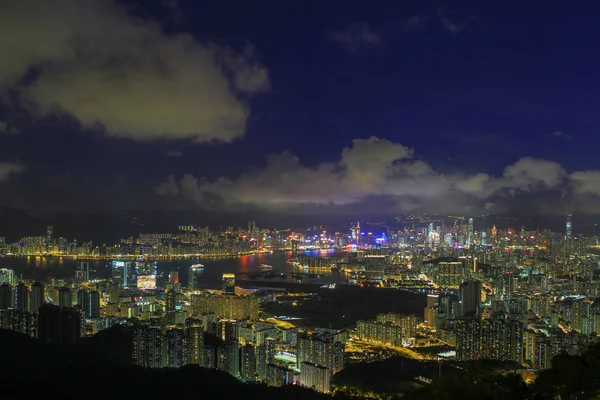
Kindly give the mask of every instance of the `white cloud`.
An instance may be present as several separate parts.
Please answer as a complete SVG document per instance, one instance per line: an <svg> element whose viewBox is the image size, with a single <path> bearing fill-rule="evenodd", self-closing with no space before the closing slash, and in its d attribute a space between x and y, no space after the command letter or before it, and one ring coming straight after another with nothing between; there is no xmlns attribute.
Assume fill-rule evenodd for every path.
<svg viewBox="0 0 600 400"><path fill-rule="evenodd" d="M61 113L72 115L87 129L101 124L109 135L140 140L151 140L161 138L189 138L201 141L213 140L230 141L243 135L250 110L244 98L269 88L268 70L258 62L251 46L240 53L208 43L201 42L186 34L165 34L157 23L132 17L123 7L112 0L55 0L2 1L0 4L0 89L13 88L32 68L40 73L29 85L20 87L22 95L31 111L38 115Z"/></svg>
<svg viewBox="0 0 600 400"><path fill-rule="evenodd" d="M156 189L160 195L181 196L202 205L209 198L219 198L219 204L232 206L244 204L268 208L277 207L297 207L302 205L359 206L375 199L383 199L386 205L392 204L395 211L402 212L418 210L434 211L493 212L509 209L518 203L519 199L542 194L546 200L575 202L580 195L600 197L600 171L581 171L568 174L560 164L547 160L525 157L506 167L502 174L496 176L483 172L471 174L438 172L427 162L418 158L412 149L385 139L371 138L354 140L353 145L342 150L339 159L312 166L304 165L298 157L287 151L269 156L265 167L251 169L236 178L223 177L211 181L205 178L187 174L179 181L172 176ZM554 205L547 201L544 210L552 211ZM541 205L529 204L539 211Z"/></svg>
<svg viewBox="0 0 600 400"><path fill-rule="evenodd" d="M594 170L590 171L581 171L575 172L570 175L570 179L572 183L573 188L576 194L581 195L593 195L600 196L600 171Z"/></svg>
<svg viewBox="0 0 600 400"><path fill-rule="evenodd" d="M351 52L355 52L363 48L378 46L383 43L383 39L381 35L371 29L368 23L360 23L351 26L343 30L338 30L330 32L329 39L333 42L339 44Z"/></svg>

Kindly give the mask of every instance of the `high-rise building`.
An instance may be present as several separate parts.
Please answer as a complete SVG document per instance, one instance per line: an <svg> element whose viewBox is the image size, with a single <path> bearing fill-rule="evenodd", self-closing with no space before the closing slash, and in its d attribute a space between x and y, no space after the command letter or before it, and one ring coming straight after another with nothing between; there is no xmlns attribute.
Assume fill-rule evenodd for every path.
<svg viewBox="0 0 600 400"><path fill-rule="evenodd" d="M97 291L93 291L89 293L89 308L85 310L86 314L86 318L99 318L100 316L100 293Z"/></svg>
<svg viewBox="0 0 600 400"><path fill-rule="evenodd" d="M81 310L85 313L89 308L89 292L83 289L80 289L77 293L77 308Z"/></svg>
<svg viewBox="0 0 600 400"><path fill-rule="evenodd" d="M443 261L437 264L437 268L433 272L432 278L433 282L441 288L448 289L457 289L465 277L465 267L463 262L451 261L447 262Z"/></svg>
<svg viewBox="0 0 600 400"><path fill-rule="evenodd" d="M13 304L13 289L11 285L7 283L3 283L1 284L0 285L0 310L5 309L12 308Z"/></svg>
<svg viewBox="0 0 600 400"><path fill-rule="evenodd" d="M8 309L0 310L0 328L2 329L16 331L32 337L36 337L36 329L34 316L30 312L11 308Z"/></svg>
<svg viewBox="0 0 600 400"><path fill-rule="evenodd" d="M146 368L163 368L166 364L167 358L165 357L166 353L166 348L164 339L160 327L143 325L138 327L134 330L133 339L133 364Z"/></svg>
<svg viewBox="0 0 600 400"><path fill-rule="evenodd" d="M14 290L14 296L13 305L15 309L23 311L29 311L28 303L29 297L29 290L27 286L23 283L19 283Z"/></svg>
<svg viewBox="0 0 600 400"><path fill-rule="evenodd" d="M481 325L481 358L505 361L509 360L521 363L523 362L523 350L525 347L525 355L534 353L535 344L528 344L524 342L524 337L523 326L521 322L515 320L493 319L495 320L485 319ZM457 335L457 346L458 344L458 333ZM531 340L531 336L526 339Z"/></svg>
<svg viewBox="0 0 600 400"><path fill-rule="evenodd" d="M300 365L300 385L307 387L319 392L325 393L329 393L330 389L330 384L331 372L328 368L318 364L307 362L302 362Z"/></svg>
<svg viewBox="0 0 600 400"><path fill-rule="evenodd" d="M75 280L78 282L87 282L92 279L92 272L90 267L90 263L87 261L84 261L80 262L79 266L75 273Z"/></svg>
<svg viewBox="0 0 600 400"><path fill-rule="evenodd" d="M469 218L468 222L468 226L467 241L466 243L467 247L471 247L473 245L474 231L473 222L473 218Z"/></svg>
<svg viewBox="0 0 600 400"><path fill-rule="evenodd" d="M44 291L44 285L40 282L35 282L31 287L29 307L29 311L33 313L33 312L37 312L40 307L44 302L45 298Z"/></svg>
<svg viewBox="0 0 600 400"><path fill-rule="evenodd" d="M111 266L111 276L114 283L119 285L119 287L126 288L130 285L128 280L130 275L131 263L123 261L115 260L117 261L112 261Z"/></svg>
<svg viewBox="0 0 600 400"><path fill-rule="evenodd" d="M77 310L68 308L61 308L57 306L48 304L42 304L38 312L37 333L38 339L46 343L57 344L73 344L79 341L81 330L80 314Z"/></svg>
<svg viewBox="0 0 600 400"><path fill-rule="evenodd" d="M202 359L204 340L204 330L202 325L200 321L189 320L187 331L186 346L187 360L187 364L202 365Z"/></svg>
<svg viewBox="0 0 600 400"><path fill-rule="evenodd" d="M62 287L60 288L59 289L59 306L62 308L70 308L73 306L72 293L71 289L67 287Z"/></svg>
<svg viewBox="0 0 600 400"><path fill-rule="evenodd" d="M200 264L195 264L191 266L190 265L189 271L188 282L188 286L190 290L198 290L199 288L199 283L201 275L202 274L204 270L204 266Z"/></svg>
<svg viewBox="0 0 600 400"><path fill-rule="evenodd" d="M2 268L0 270L0 284L6 283L12 286L16 285L15 284L15 275L14 270L10 269Z"/></svg>
<svg viewBox="0 0 600 400"><path fill-rule="evenodd" d="M274 386L279 387L289 385L293 383L293 371L285 367L274 364L267 364L266 368L267 376L265 382L268 386Z"/></svg>
<svg viewBox="0 0 600 400"><path fill-rule="evenodd" d="M461 283L459 290L459 301L460 317L469 316L475 316L477 317L481 315L482 282L477 280L470 279Z"/></svg>
<svg viewBox="0 0 600 400"><path fill-rule="evenodd" d="M305 362L312 364L317 364L325 367L330 370L332 374L336 373L343 369L343 356L345 348L345 342L341 342L335 339L334 335L326 334L315 334L309 335L299 335L297 347L297 364L300 365Z"/></svg>
<svg viewBox="0 0 600 400"><path fill-rule="evenodd" d="M165 298L166 312L173 312L176 310L177 300L177 293L175 290L171 289L165 292Z"/></svg>
<svg viewBox="0 0 600 400"><path fill-rule="evenodd" d="M256 358L255 347L250 344L247 344L241 348L240 371L241 377L243 381L248 382L252 382L256 380Z"/></svg>
<svg viewBox="0 0 600 400"><path fill-rule="evenodd" d="M565 240L571 240L572 238L572 214L568 214L566 218L565 235Z"/></svg>
<svg viewBox="0 0 600 400"><path fill-rule="evenodd" d="M185 355L185 331L182 329L176 328L172 328L167 331L166 335L167 345L167 364L169 368L179 368L185 365L187 361Z"/></svg>
<svg viewBox="0 0 600 400"><path fill-rule="evenodd" d="M461 318L455 321L456 333L456 358L461 361L475 360L480 358L481 342L481 325L479 320L474 318Z"/></svg>
<svg viewBox="0 0 600 400"><path fill-rule="evenodd" d="M247 319L254 320L258 319L259 306L258 298L253 295L246 295L242 296L232 295L223 295L204 293L202 294L195 294L191 296L191 304L194 315L198 317L204 314L212 314L222 319L228 319L243 320Z"/></svg>
<svg viewBox="0 0 600 400"><path fill-rule="evenodd" d="M120 294L120 288L118 284L110 284L108 288L108 302L111 303L115 304L119 302Z"/></svg>
<svg viewBox="0 0 600 400"><path fill-rule="evenodd" d="M226 273L222 275L222 290L224 295L231 295L235 294L235 274L227 273Z"/></svg>

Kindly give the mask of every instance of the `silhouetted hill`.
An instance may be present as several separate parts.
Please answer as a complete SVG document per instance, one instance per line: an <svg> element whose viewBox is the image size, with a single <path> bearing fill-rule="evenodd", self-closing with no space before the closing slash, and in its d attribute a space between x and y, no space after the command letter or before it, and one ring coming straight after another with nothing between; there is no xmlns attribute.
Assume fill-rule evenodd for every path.
<svg viewBox="0 0 600 400"><path fill-rule="evenodd" d="M133 329L119 325L115 325L109 329L101 331L97 334L91 337L84 339L79 346L83 352L96 359L100 359L109 364L122 365L131 365L131 357L133 348L132 343L132 337Z"/></svg>
<svg viewBox="0 0 600 400"><path fill-rule="evenodd" d="M189 366L179 369L150 370L130 365L124 365L119 358L105 354L99 357L99 353L111 353L109 347L114 344L115 348L123 345L111 340L123 341L129 333L126 329L116 328L86 340L81 344L73 346L50 346L16 332L0 330L0 358L2 367L0 371L1 399L146 399L155 398L160 399L183 398L237 399L241 398L258 399L330 399L331 397L298 387L272 388L257 384L245 384L221 371L206 369L196 366Z"/></svg>

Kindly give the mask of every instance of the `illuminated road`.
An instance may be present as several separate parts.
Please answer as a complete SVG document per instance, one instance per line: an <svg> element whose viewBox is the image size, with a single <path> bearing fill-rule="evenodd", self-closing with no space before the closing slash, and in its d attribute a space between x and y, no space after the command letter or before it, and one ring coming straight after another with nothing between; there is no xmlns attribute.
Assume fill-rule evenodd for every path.
<svg viewBox="0 0 600 400"><path fill-rule="evenodd" d="M386 346L382 345L354 339L354 340L347 342L346 347L346 352L377 352L383 350L391 350L395 351L404 356L408 358L420 360L426 360L429 359L409 348L396 346Z"/></svg>

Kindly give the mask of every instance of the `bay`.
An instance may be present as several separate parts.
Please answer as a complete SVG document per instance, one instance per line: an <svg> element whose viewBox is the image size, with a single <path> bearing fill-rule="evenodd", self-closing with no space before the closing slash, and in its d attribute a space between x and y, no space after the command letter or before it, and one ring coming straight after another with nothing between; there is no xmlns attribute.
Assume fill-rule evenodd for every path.
<svg viewBox="0 0 600 400"><path fill-rule="evenodd" d="M289 252L260 253L252 255L222 258L187 258L157 261L159 278L164 282L171 271L178 271L180 283L187 284L189 267L194 264L203 264L204 268L201 273L201 280L205 287L218 287L223 273L235 273L237 280L256 281L258 286L261 281L278 282L293 282L297 279L292 274L303 274L303 282L324 284L335 283L345 283L347 279L346 275L328 270L310 271L305 271L288 263L293 253ZM53 278L66 279L73 278L78 267L82 262L89 263L94 276L98 279L105 279L110 277L110 268L111 260L91 260L56 257L29 257L25 258L0 258L0 268L11 268L20 278L42 281L48 281ZM276 277L269 279L259 276L250 279L251 274L262 274L266 272L260 269L261 264L267 264L273 267L272 272ZM311 250L303 253L308 255L325 257L337 255L334 250Z"/></svg>

